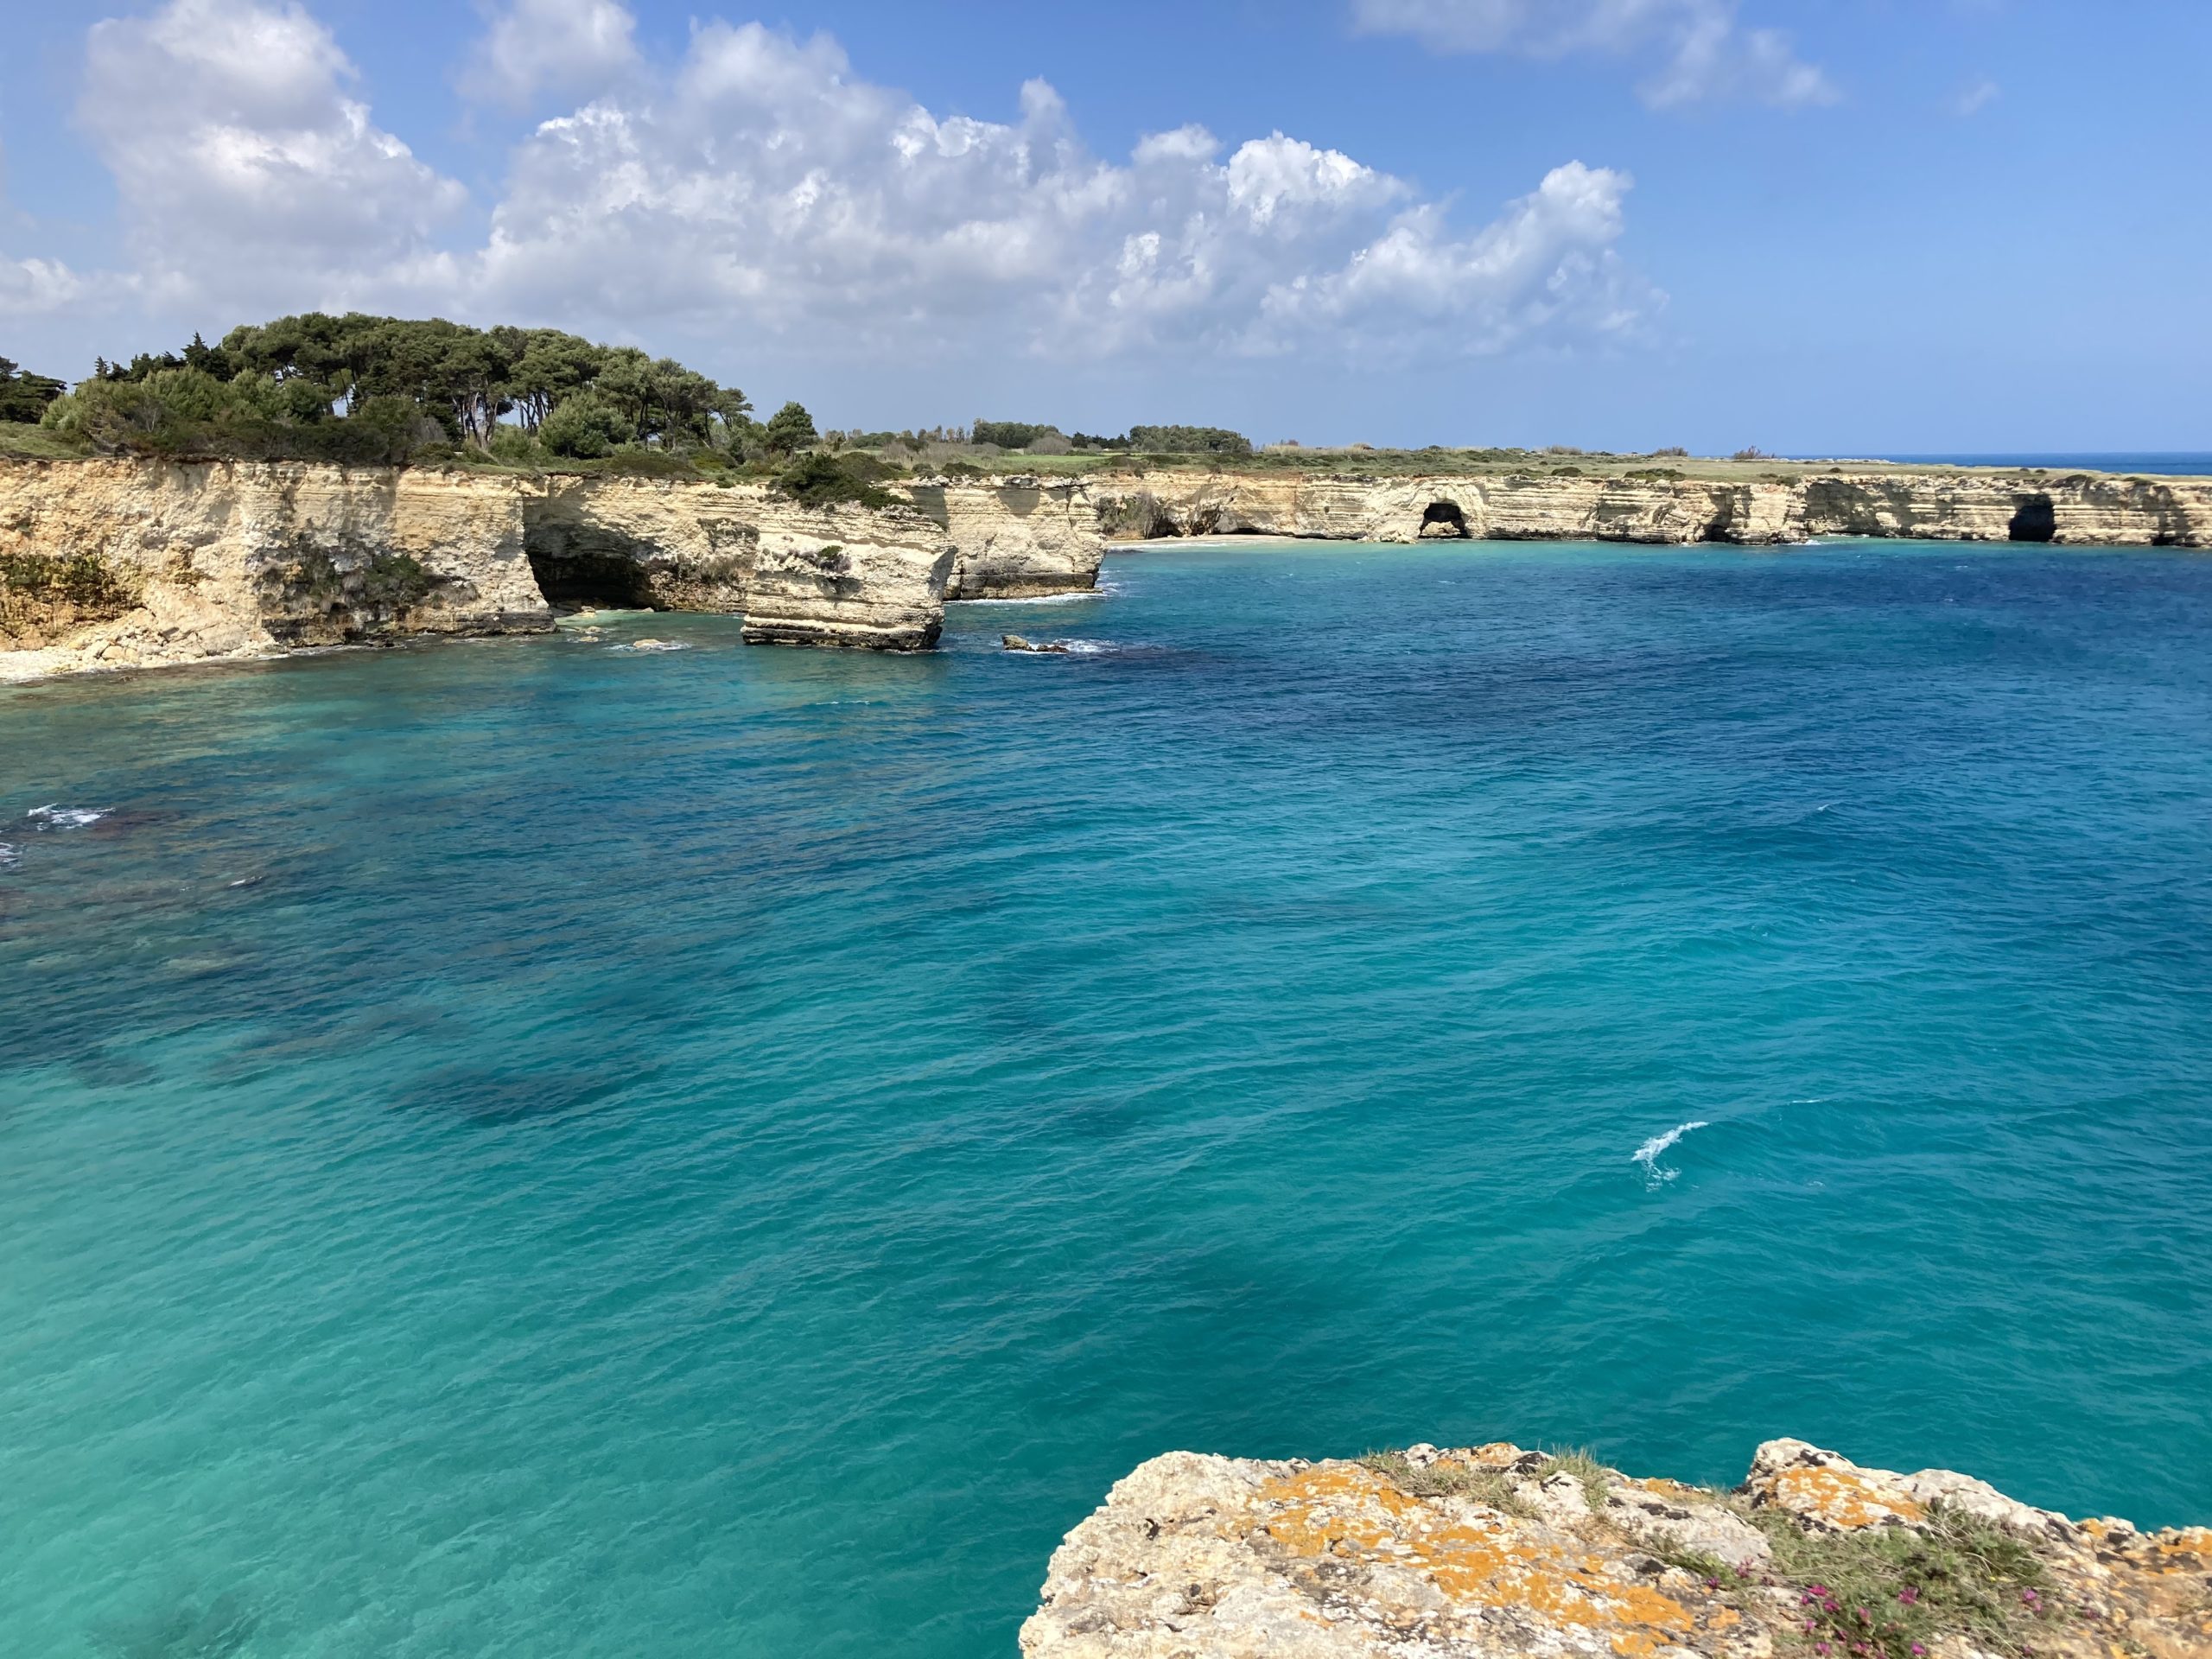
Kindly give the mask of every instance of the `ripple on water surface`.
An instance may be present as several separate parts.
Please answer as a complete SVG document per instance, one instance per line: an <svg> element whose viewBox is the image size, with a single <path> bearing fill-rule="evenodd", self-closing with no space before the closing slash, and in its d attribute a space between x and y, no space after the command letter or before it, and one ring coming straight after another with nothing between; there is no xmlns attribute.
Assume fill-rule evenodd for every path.
<svg viewBox="0 0 2212 1659"><path fill-rule="evenodd" d="M900 658L741 649L728 619L609 615L538 639L31 688L0 695L0 1627L37 1654L1005 1653L1056 1541L1134 1462L1169 1447L1338 1454L1409 1440L1589 1442L1626 1467L1733 1480L1759 1438L1798 1433L1876 1464L1963 1465L2033 1502L2161 1522L2211 1518L2212 1086L2212 564L2196 556L1834 545L1785 555L1484 546L1146 550L1113 561L1113 593L1066 605L953 607L944 652ZM998 635L1056 633L1096 650L1011 654Z"/></svg>

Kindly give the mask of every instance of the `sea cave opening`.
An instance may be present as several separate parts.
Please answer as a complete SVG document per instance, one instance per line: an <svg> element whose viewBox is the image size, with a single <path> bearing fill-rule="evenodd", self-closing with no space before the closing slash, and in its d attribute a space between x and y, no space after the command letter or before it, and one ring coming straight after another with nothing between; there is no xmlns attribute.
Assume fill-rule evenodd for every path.
<svg viewBox="0 0 2212 1659"><path fill-rule="evenodd" d="M526 522L525 551L539 588L548 603L557 610L585 608L645 609L658 608L645 561L652 550L630 538L589 527Z"/></svg>
<svg viewBox="0 0 2212 1659"><path fill-rule="evenodd" d="M1437 501L1429 505L1424 513L1419 532L1421 537L1467 539L1470 535L1462 510L1456 502Z"/></svg>
<svg viewBox="0 0 2212 1659"><path fill-rule="evenodd" d="M2054 503L2048 494L2037 494L2019 498L2008 529L2009 540L2018 543L2051 543L2056 536L2056 524Z"/></svg>

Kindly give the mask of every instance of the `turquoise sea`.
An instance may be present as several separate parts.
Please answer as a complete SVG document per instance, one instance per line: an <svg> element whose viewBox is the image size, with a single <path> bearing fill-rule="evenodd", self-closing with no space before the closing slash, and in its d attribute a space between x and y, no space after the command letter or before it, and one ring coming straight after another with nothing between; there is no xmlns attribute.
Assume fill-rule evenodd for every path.
<svg viewBox="0 0 2212 1659"><path fill-rule="evenodd" d="M956 608L942 652L904 658L741 648L727 619L632 618L609 638L443 644L0 692L0 1630L22 1656L1007 1656L1058 1539L1135 1462L1171 1447L1322 1456L1414 1440L1587 1444L1630 1470L1732 1482L1762 1438L1792 1433L1889 1466L1961 1466L2035 1503L2165 1524L2212 1515L2212 557L1848 543L1781 552L1469 544L1402 548L1178 545L1115 556L1099 598ZM1083 644L1052 658L1000 652L1006 629Z"/></svg>

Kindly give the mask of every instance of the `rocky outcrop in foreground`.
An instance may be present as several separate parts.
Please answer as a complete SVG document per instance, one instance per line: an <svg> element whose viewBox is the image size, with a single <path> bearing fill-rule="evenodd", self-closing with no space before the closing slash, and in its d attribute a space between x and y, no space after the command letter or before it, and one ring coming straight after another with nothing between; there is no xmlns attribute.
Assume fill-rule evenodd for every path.
<svg viewBox="0 0 2212 1659"><path fill-rule="evenodd" d="M1786 1439L1760 1446L1745 1484L1731 1493L1625 1476L1581 1456L1555 1457L1503 1443L1454 1452L1424 1446L1357 1461L1255 1461L1176 1452L1151 1460L1123 1479L1053 1554L1040 1606L1020 1631L1026 1659L1449 1659L1524 1653L1554 1659L1673 1659L1682 1655L1818 1659L2201 1659L2212 1655L2212 1529L2144 1533L2119 1519L2075 1520L2018 1503L1979 1480L1942 1471L1897 1475Z"/></svg>
<svg viewBox="0 0 2212 1659"><path fill-rule="evenodd" d="M748 643L921 650L936 642L964 537L963 592L976 598L1065 591L1094 585L1103 538L1069 517L1067 498L1027 486L918 486L886 506L803 505L764 482L552 477L300 462L0 461L0 679L263 656L296 646L389 642L422 634L528 632L550 628L556 606L628 607L742 615Z"/></svg>

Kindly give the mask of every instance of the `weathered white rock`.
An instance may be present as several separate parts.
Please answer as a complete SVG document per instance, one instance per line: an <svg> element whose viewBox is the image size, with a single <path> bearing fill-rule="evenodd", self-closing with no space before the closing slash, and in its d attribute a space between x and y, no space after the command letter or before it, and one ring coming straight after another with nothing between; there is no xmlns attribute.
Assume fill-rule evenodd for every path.
<svg viewBox="0 0 2212 1659"><path fill-rule="evenodd" d="M417 634L539 631L552 626L546 588L561 602L743 613L749 642L919 649L937 639L956 549L942 522L912 505L807 507L764 484L566 476L537 480L493 473L297 463L0 461L0 680L270 654L293 645L385 642ZM963 510L972 525L995 511L990 496ZM1027 579L1041 592L1051 582L1035 570Z"/></svg>
<svg viewBox="0 0 2212 1659"><path fill-rule="evenodd" d="M1771 1547L1765 1536L1710 1492L1664 1479L1623 1479L1610 1484L1601 1518L1626 1536L1653 1546L1711 1557L1743 1573L1763 1571L1771 1561Z"/></svg>
<svg viewBox="0 0 2212 1659"><path fill-rule="evenodd" d="M1967 541L2037 541L2080 545L2212 547L2212 482L2074 474L2055 477L1994 473L1856 474L1844 469L1794 482L1456 474L1401 477L1177 472L1096 474L1084 484L1103 531L1122 538L1259 534L1395 543L1451 534L1480 539L1586 539L1656 543L1781 544L1821 536L1907 537Z"/></svg>
<svg viewBox="0 0 2212 1659"><path fill-rule="evenodd" d="M1750 1481L1737 1495L1604 1471L1605 1502L1592 1511L1580 1478L1507 1443L1459 1451L1412 1446L1401 1465L1243 1460L1176 1452L1149 1461L1118 1484L1053 1554L1038 1610L1020 1635L1025 1659L1487 1659L1509 1654L1618 1659L1765 1659L1818 1652L1806 1625L1821 1591L1783 1575L1767 1536L1745 1517L1757 1504L1835 1548L1885 1525L1925 1526L1936 1504L1956 1504L2013 1531L2034 1551L2044 1574L2039 1602L2012 1591L2020 1644L2051 1659L2207 1659L2212 1649L2212 1535L2200 1528L2146 1536L2119 1521L2075 1522L2012 1502L1982 1483L1943 1471L1893 1476L1796 1441L1763 1446ZM1984 1647L1932 1612L1923 1630L1929 1659L1973 1659ZM1884 1621L1836 1605L1837 1654ZM1871 1659L1908 1646L1893 1623L1880 1643L1861 1643Z"/></svg>
<svg viewBox="0 0 2212 1659"><path fill-rule="evenodd" d="M287 647L421 634L542 630L552 619L524 555L519 486L511 480L417 470L278 462L88 461L0 464L0 678L264 654Z"/></svg>
<svg viewBox="0 0 2212 1659"><path fill-rule="evenodd" d="M764 502L741 636L748 643L922 650L934 644L941 630L946 586L957 550L940 526L912 507L877 511L853 505L814 509Z"/></svg>
<svg viewBox="0 0 2212 1659"><path fill-rule="evenodd" d="M1024 598L1090 590L1095 587L1106 543L1084 483L1014 477L981 481L918 482L906 491L918 509L936 518L960 550L945 594L948 600Z"/></svg>
<svg viewBox="0 0 2212 1659"><path fill-rule="evenodd" d="M1810 1529L1837 1533L1872 1526L1899 1525L1924 1529L1932 1511L1941 1505L1999 1525L2022 1537L2072 1537L2075 1524L2063 1515L2023 1504L1981 1481L1948 1471L1925 1470L1909 1475L1885 1470L1863 1468L1841 1455L1786 1438L1759 1446L1745 1490L1755 1506L1770 1504L1786 1509Z"/></svg>

